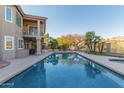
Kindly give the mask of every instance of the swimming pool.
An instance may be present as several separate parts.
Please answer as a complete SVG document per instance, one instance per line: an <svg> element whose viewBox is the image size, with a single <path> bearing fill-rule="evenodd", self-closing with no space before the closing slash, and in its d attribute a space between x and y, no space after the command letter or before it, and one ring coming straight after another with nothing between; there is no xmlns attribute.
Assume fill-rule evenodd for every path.
<svg viewBox="0 0 124 93"><path fill-rule="evenodd" d="M112 72L112 71L93 62L75 53L62 53L60 54L54 53L36 64L35 64L18 75L9 80L2 85L0 87L19 88L117 88L124 87L124 77L116 73Z"/></svg>

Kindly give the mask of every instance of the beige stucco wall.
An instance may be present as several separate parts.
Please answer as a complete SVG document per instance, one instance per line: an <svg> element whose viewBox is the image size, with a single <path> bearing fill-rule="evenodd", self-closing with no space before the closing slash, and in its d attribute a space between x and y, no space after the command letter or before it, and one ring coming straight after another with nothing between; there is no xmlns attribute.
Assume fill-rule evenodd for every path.
<svg viewBox="0 0 124 93"><path fill-rule="evenodd" d="M5 6L0 6L0 9L1 13L0 14L2 14L1 18L2 16L1 20L2 18L2 28L1 32L2 38L1 36L2 40L1 38L2 42L2 55L3 55L2 59L14 59L16 54L16 52L18 49L18 37L22 37L22 28L18 27L16 24L16 11L18 11L15 6L9 6L12 7L13 11L13 23L7 22L5 20ZM4 36L13 36L14 38L14 50L5 50L4 47Z"/></svg>
<svg viewBox="0 0 124 93"><path fill-rule="evenodd" d="M1 11L2 6L0 6L0 59L2 59L2 9Z"/></svg>
<svg viewBox="0 0 124 93"><path fill-rule="evenodd" d="M15 32L14 30L15 34L14 36L15 38L15 50L19 50L18 47L19 47L18 44L18 39L23 37L23 22L22 23L22 27L17 26L16 23L16 12L17 12L22 16L18 11L14 6L14 16L15 14L14 20L15 18L14 24L14 28ZM22 21L23 21L23 17L22 17Z"/></svg>
<svg viewBox="0 0 124 93"><path fill-rule="evenodd" d="M16 58L21 58L29 56L29 50L28 49L25 49L21 50L17 50L16 53Z"/></svg>
<svg viewBox="0 0 124 93"><path fill-rule="evenodd" d="M15 58L15 50L8 50L7 51L4 49L5 46L4 46L5 45L5 42L4 42L4 36L14 36L15 35L15 32L14 32L14 23L10 23L5 21L5 6L2 6L2 40L3 42L2 42L2 52L3 52L3 59L12 59ZM13 22L16 20L13 20ZM14 7L13 8L14 8ZM13 18L14 19L14 18Z"/></svg>

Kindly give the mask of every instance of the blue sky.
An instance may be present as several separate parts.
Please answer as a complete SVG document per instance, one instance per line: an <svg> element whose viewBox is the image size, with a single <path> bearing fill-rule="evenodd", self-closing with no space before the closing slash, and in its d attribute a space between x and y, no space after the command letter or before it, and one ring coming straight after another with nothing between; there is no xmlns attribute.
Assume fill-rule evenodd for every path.
<svg viewBox="0 0 124 93"><path fill-rule="evenodd" d="M55 37L55 38L62 35L71 34L80 34L84 35L87 31L95 31L97 35L99 35L105 38L109 38L115 36L124 36L124 6L92 6L94 5L90 6L85 5L79 6L51 6L53 5L49 6L42 5L40 6L37 5L33 6L30 5L26 6L22 6L23 9L25 13L28 13L34 15L44 16L48 18L47 23L46 31L53 37Z"/></svg>

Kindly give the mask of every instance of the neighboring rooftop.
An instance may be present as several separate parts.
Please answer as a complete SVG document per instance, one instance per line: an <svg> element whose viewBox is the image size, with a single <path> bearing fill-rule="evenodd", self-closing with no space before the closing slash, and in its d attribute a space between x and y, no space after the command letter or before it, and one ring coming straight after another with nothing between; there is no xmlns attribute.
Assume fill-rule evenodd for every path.
<svg viewBox="0 0 124 93"><path fill-rule="evenodd" d="M113 40L124 40L124 36L119 36L111 38Z"/></svg>

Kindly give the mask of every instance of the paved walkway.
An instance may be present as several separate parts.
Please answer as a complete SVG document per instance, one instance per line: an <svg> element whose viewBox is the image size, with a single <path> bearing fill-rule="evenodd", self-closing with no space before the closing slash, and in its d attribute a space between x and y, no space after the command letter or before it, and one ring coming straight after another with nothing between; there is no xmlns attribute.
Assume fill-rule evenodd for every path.
<svg viewBox="0 0 124 93"><path fill-rule="evenodd" d="M19 73L23 71L34 64L48 56L49 55L53 53L51 52L49 53L44 53L39 56L31 56L23 58L10 60L11 64L8 66L4 68L0 69L0 84L1 84L6 81L8 80Z"/></svg>
<svg viewBox="0 0 124 93"><path fill-rule="evenodd" d="M124 58L115 57L105 56L100 56L96 55L88 54L81 52L76 52L82 55L83 56L95 61L95 62L104 66L116 72L122 74L120 75L124 75L124 62L123 63L117 62L113 61L115 62L109 61L109 59L123 59L124 60Z"/></svg>

